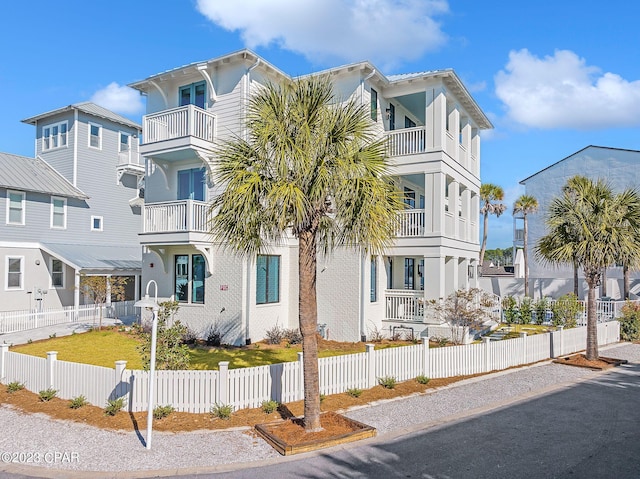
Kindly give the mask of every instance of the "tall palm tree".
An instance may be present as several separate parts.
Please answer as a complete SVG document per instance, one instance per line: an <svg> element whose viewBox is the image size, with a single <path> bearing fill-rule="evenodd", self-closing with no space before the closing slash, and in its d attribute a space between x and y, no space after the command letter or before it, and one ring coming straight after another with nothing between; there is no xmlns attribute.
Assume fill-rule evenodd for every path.
<svg viewBox="0 0 640 479"><path fill-rule="evenodd" d="M514 214L519 213L523 214L524 224L523 252L524 260L524 279L525 297L529 295L529 280L528 257L528 215L536 213L538 211L539 205L536 198L530 195L525 194L516 199L514 203L513 210Z"/></svg>
<svg viewBox="0 0 640 479"><path fill-rule="evenodd" d="M501 202L504 198L504 192L501 186L489 183L481 184L480 191L480 199L483 203L480 211L483 216L483 236L479 260L480 271L482 268L486 248L488 232L488 219L490 214L495 214L497 218L508 208Z"/></svg>
<svg viewBox="0 0 640 479"><path fill-rule="evenodd" d="M316 282L318 252L326 254L338 246L356 247L370 254L381 254L397 230L398 216L403 207L400 193L388 179L389 167L384 140L379 139L370 120L368 107L352 101L337 103L328 77L314 77L280 85L271 84L259 90L250 100L247 112L247 139L237 138L221 143L214 159L214 179L225 189L211 204L211 231L214 238L238 253L250 257L292 236L298 240L299 286L299 325L303 339L304 417L305 431L321 430L317 335L317 305Z"/></svg>
<svg viewBox="0 0 640 479"><path fill-rule="evenodd" d="M629 263L638 264L640 253L635 245L640 229L640 195L634 190L628 189L618 194L614 194L609 186L601 180L593 181L580 176L570 179L561 196L556 198L551 203L546 221L549 231L547 235L541 238L536 248L536 252L541 259L552 264L570 263L574 261L583 269L588 288L587 333L586 355L589 360L598 359L597 324L595 296L597 287L600 283L603 268L616 262L621 258L626 258Z"/></svg>

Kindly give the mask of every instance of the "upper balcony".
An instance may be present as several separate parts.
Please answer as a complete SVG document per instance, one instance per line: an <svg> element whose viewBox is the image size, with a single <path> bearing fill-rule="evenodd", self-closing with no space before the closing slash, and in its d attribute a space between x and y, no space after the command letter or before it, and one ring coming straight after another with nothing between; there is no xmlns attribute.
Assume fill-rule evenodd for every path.
<svg viewBox="0 0 640 479"><path fill-rule="evenodd" d="M141 234L141 244L188 244L195 242L210 241L208 229L208 206L206 202L186 199L180 200L145 204L143 215L143 230Z"/></svg>
<svg viewBox="0 0 640 479"><path fill-rule="evenodd" d="M184 106L143 116L143 136L144 142L140 147L140 155L147 156L168 161L177 161L194 156L196 151L203 151L208 152L212 151L216 124L214 115L207 111L194 105Z"/></svg>
<svg viewBox="0 0 640 479"><path fill-rule="evenodd" d="M144 177L145 170L144 165L141 161L140 154L133 152L130 148L119 152L118 156L117 175L118 183L124 174L130 174L140 178Z"/></svg>

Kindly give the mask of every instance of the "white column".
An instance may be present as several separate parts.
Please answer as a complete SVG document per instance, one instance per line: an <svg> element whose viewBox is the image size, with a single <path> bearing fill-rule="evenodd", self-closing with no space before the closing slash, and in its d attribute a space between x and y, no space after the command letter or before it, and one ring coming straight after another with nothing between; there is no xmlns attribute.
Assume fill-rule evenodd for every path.
<svg viewBox="0 0 640 479"><path fill-rule="evenodd" d="M469 258L460 258L458 261L458 289L468 290L470 282L469 279L469 268L470 262Z"/></svg>
<svg viewBox="0 0 640 479"><path fill-rule="evenodd" d="M442 234L445 230L445 216L444 205L446 185L446 175L441 172L430 174L433 178L432 203L433 225L432 232L438 234Z"/></svg>
<svg viewBox="0 0 640 479"><path fill-rule="evenodd" d="M442 150L446 144L446 97L442 89L433 89L427 91L427 125L431 120L431 125L427 129L427 145L433 145L434 150Z"/></svg>
<svg viewBox="0 0 640 479"><path fill-rule="evenodd" d="M454 292L458 289L458 257L447 257L445 263L445 290L444 294L447 296Z"/></svg>
<svg viewBox="0 0 640 479"><path fill-rule="evenodd" d="M445 297L445 257L428 257L424 256L425 293L425 297L429 299L437 299Z"/></svg>
<svg viewBox="0 0 640 479"><path fill-rule="evenodd" d="M471 154L475 157L475 161L474 165L476 167L470 170L474 175L479 176L480 168L480 136L478 128L472 128L471 137Z"/></svg>
<svg viewBox="0 0 640 479"><path fill-rule="evenodd" d="M425 231L425 235L428 234L433 233L434 230L433 225L435 202L434 196L433 175L425 173L423 176L424 187L425 203L425 207L424 212L425 216L424 223Z"/></svg>
<svg viewBox="0 0 640 479"><path fill-rule="evenodd" d="M453 151L448 152L453 159L459 163L461 163L459 156L459 135L460 131L459 114L459 108L457 104L455 104L453 110L448 114L449 122L449 132L453 137Z"/></svg>
<svg viewBox="0 0 640 479"><path fill-rule="evenodd" d="M80 274L79 270L74 270L74 320L78 320L78 314L80 298Z"/></svg>
<svg viewBox="0 0 640 479"><path fill-rule="evenodd" d="M470 169L470 157L472 145L471 144L471 129L470 118L465 116L466 117L461 118L461 135L462 139L461 144L464 149L464 157L459 158L460 163L467 169Z"/></svg>
<svg viewBox="0 0 640 479"><path fill-rule="evenodd" d="M459 185L458 181L455 180L450 183L449 188L449 210L453 216L453 237L459 240L461 233L459 230L460 206L460 192Z"/></svg>
<svg viewBox="0 0 640 479"><path fill-rule="evenodd" d="M105 302L107 307L111 305L111 275L106 275L105 279L106 283L106 295Z"/></svg>
<svg viewBox="0 0 640 479"><path fill-rule="evenodd" d="M461 210L461 215L465 222L465 231L460 231L460 238L468 241L473 238L472 226L471 207L471 191L467 188L465 188L462 193Z"/></svg>

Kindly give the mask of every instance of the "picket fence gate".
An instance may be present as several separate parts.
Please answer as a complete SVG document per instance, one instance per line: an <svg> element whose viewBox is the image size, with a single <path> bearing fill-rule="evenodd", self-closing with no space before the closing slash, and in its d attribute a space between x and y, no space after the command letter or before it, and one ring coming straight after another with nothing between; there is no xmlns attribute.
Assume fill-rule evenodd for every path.
<svg viewBox="0 0 640 479"><path fill-rule="evenodd" d="M426 337L421 344L409 346L376 350L373 344L366 344L366 352L319 359L320 393L325 394L337 394L354 388L367 389L376 385L379 378L393 377L398 381L410 380L422 374L430 378L441 378L482 373L535 362L583 350L586 344L586 326L530 336L523 332L519 338L496 341L485 338L483 343L435 348L430 348ZM154 398L157 405L171 405L178 411L198 413L208 412L213 404L231 405L236 409L259 407L264 400L271 400L286 403L303 399L302 353L298 353L298 361L249 368L229 369L229 362L219 362L219 370L156 371ZM70 399L83 394L93 405L103 406L111 399L125 397L128 411L146 411L148 396L148 371L126 369L126 361L117 361L114 369L57 360L57 352L49 352L46 359L8 351L8 345L0 343L0 382L6 384L13 381L23 382L27 389L36 392L49 388L57 389L59 398ZM620 335L619 321L598 324L598 343L602 345L618 342Z"/></svg>

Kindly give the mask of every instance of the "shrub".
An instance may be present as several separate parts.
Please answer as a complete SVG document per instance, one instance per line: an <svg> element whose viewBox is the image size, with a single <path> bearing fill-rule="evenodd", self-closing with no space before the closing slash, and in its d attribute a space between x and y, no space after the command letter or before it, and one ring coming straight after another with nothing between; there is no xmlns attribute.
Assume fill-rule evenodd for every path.
<svg viewBox="0 0 640 479"><path fill-rule="evenodd" d="M9 383L8 383L6 387L7 388L7 392L10 393L16 392L25 388L25 384L18 381L14 381Z"/></svg>
<svg viewBox="0 0 640 479"><path fill-rule="evenodd" d="M391 376L384 376L386 377L382 377L378 378L378 384L382 386L387 389L394 389L396 385L397 381L395 377Z"/></svg>
<svg viewBox="0 0 640 479"><path fill-rule="evenodd" d="M420 375L415 378L416 380L419 384L423 384L425 385L429 383L430 379L430 378L424 375Z"/></svg>
<svg viewBox="0 0 640 479"><path fill-rule="evenodd" d="M507 324L512 324L517 322L519 313L517 306L517 300L512 296L505 296L502 301L502 304L504 320Z"/></svg>
<svg viewBox="0 0 640 479"><path fill-rule="evenodd" d="M107 405L104 410L105 414L109 416L114 416L125 406L125 400L124 396L119 398L110 400L107 401Z"/></svg>
<svg viewBox="0 0 640 479"><path fill-rule="evenodd" d="M303 339L301 334L299 330L295 328L287 329L283 330L283 338L291 345L301 344Z"/></svg>
<svg viewBox="0 0 640 479"><path fill-rule="evenodd" d="M216 404L211 407L210 412L213 417L219 419L226 420L230 419L232 413L234 409L233 405L223 404Z"/></svg>
<svg viewBox="0 0 640 479"><path fill-rule="evenodd" d="M272 344L274 345L279 344L283 341L284 337L284 330L276 324L275 326L265 332L265 339L268 344Z"/></svg>
<svg viewBox="0 0 640 479"><path fill-rule="evenodd" d="M360 397L363 391L361 389L357 388L350 388L352 389L348 389L346 392L348 395L353 397L356 398Z"/></svg>
<svg viewBox="0 0 640 479"><path fill-rule="evenodd" d="M207 345L217 347L222 344L223 334L219 327L215 323L208 326L205 332L205 340Z"/></svg>
<svg viewBox="0 0 640 479"><path fill-rule="evenodd" d="M320 403L324 402L325 398L326 400L326 395L324 394L320 394Z"/></svg>
<svg viewBox="0 0 640 479"><path fill-rule="evenodd" d="M519 318L521 324L528 324L531 322L532 316L534 309L533 304L533 300L528 297L524 297L520 300L519 307Z"/></svg>
<svg viewBox="0 0 640 479"><path fill-rule="evenodd" d="M570 293L560 297L552 306L553 317L552 322L554 326L563 326L566 328L575 328L577 324L577 316L583 312L583 307L575 294Z"/></svg>
<svg viewBox="0 0 640 479"><path fill-rule="evenodd" d="M70 401L69 406L72 409L78 409L88 404L88 402L85 396L81 395L74 398Z"/></svg>
<svg viewBox="0 0 640 479"><path fill-rule="evenodd" d="M444 337L440 337L434 336L429 340L435 342L438 347L442 347L446 346L450 342L448 338Z"/></svg>
<svg viewBox="0 0 640 479"><path fill-rule="evenodd" d="M622 340L628 341L632 341L640 339L640 305L629 301L627 301L621 310L622 315L617 319L620 323L620 336Z"/></svg>
<svg viewBox="0 0 640 479"><path fill-rule="evenodd" d="M43 390L39 391L39 397L41 401L46 402L47 402L56 397L58 391L52 388L50 388Z"/></svg>
<svg viewBox="0 0 640 479"><path fill-rule="evenodd" d="M544 297L538 300L534 305L535 315L535 324L540 325L544 323L546 319L547 312L550 308L549 300Z"/></svg>
<svg viewBox="0 0 640 479"><path fill-rule="evenodd" d="M192 345L196 343L198 336L195 330L188 326L185 326L185 330L181 338L182 344L188 345Z"/></svg>
<svg viewBox="0 0 640 479"><path fill-rule="evenodd" d="M173 406L169 405L164 405L166 406L157 405L153 410L153 418L159 420L164 418L170 415L174 410Z"/></svg>
<svg viewBox="0 0 640 479"><path fill-rule="evenodd" d="M272 400L266 400L262 402L261 407L262 411L267 414L270 414L274 412L278 409L279 405L278 401Z"/></svg>
<svg viewBox="0 0 640 479"><path fill-rule="evenodd" d="M158 314L156 361L156 365L157 369L166 370L185 370L189 368L190 357L189 352L189 348L183 343L182 339L188 328L177 319L170 328L167 323L167 319L171 314L173 302L164 302L160 304L161 308ZM141 355L143 366L145 370L149 369L151 345L151 335L143 330L140 334L142 341L141 345L137 348ZM164 309L168 303L169 311Z"/></svg>
<svg viewBox="0 0 640 479"><path fill-rule="evenodd" d="M375 326L370 330L369 337L369 341L372 342L381 342L384 338L384 333Z"/></svg>

